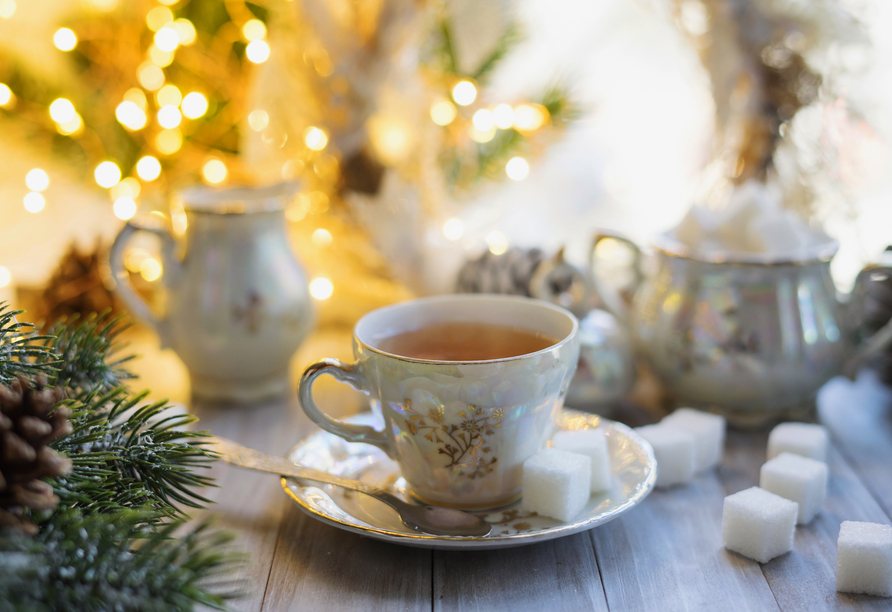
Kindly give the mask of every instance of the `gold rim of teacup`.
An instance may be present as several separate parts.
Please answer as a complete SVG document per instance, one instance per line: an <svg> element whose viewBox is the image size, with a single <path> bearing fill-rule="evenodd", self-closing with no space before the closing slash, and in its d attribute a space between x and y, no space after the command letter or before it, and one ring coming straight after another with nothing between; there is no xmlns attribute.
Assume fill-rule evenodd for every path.
<svg viewBox="0 0 892 612"><path fill-rule="evenodd" d="M807 249L803 253L791 252L784 252L775 254L747 253L720 251L705 253L686 245L662 232L651 239L650 246L656 251L670 257L711 264L772 267L777 266L804 265L829 262L837 252L840 246L837 240L830 238L826 242Z"/></svg>
<svg viewBox="0 0 892 612"><path fill-rule="evenodd" d="M572 340L578 332L579 323L577 318L567 310L559 306L546 301L528 297L496 294L454 294L450 295L433 296L411 300L412 304L451 301L478 300L531 302L567 316L572 325L571 331L558 342L536 352L498 359L466 361L449 361L422 359L404 356L387 352L373 346L359 337L356 331L367 317L374 315L381 310L399 307L406 302L401 302L384 307L363 316L354 326L353 340L364 349L377 354L405 362L432 365L452 365L456 366L493 364L517 361L534 356L548 353L563 346Z"/></svg>

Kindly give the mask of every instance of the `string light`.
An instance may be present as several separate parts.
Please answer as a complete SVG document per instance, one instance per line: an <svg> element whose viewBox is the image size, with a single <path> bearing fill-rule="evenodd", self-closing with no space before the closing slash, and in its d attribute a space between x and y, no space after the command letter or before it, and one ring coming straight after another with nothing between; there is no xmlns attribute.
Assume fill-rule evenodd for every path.
<svg viewBox="0 0 892 612"><path fill-rule="evenodd" d="M70 28L61 28L56 31L53 38L54 44L59 50L67 52L73 50L76 46L78 41L75 33Z"/></svg>
<svg viewBox="0 0 892 612"><path fill-rule="evenodd" d="M498 230L494 230L487 234L485 239L489 249L489 251L496 255L500 255L506 252L508 247L508 240L504 233Z"/></svg>
<svg viewBox="0 0 892 612"><path fill-rule="evenodd" d="M151 182L158 178L160 176L162 168L158 159L152 156L144 156L137 162L136 167L137 173L141 179Z"/></svg>
<svg viewBox="0 0 892 612"><path fill-rule="evenodd" d="M137 76L140 83L144 88L150 91L155 91L162 87L165 81L165 77L163 72L160 67L150 62L145 62L138 67Z"/></svg>
<svg viewBox="0 0 892 612"><path fill-rule="evenodd" d="M116 108L115 114L118 121L127 128L132 131L139 130L146 126L147 120L146 112L134 102L125 100Z"/></svg>
<svg viewBox="0 0 892 612"><path fill-rule="evenodd" d="M446 100L442 100L433 104L430 110L431 119L438 125L443 126L449 125L451 123L455 120L457 113L455 106L450 102Z"/></svg>
<svg viewBox="0 0 892 612"><path fill-rule="evenodd" d="M451 218L444 223L443 228L443 235L449 240L454 241L460 239L464 233L464 225L458 218Z"/></svg>
<svg viewBox="0 0 892 612"><path fill-rule="evenodd" d="M149 29L156 32L173 21L174 17L172 11L168 8L164 6L158 6L149 11L146 17L146 23Z"/></svg>
<svg viewBox="0 0 892 612"><path fill-rule="evenodd" d="M172 27L168 26L164 26L155 33L154 40L155 45L162 51L169 52L174 52L179 45L179 37L177 31Z"/></svg>
<svg viewBox="0 0 892 612"><path fill-rule="evenodd" d="M196 119L204 115L208 109L208 102L203 94L196 92L191 92L184 97L181 104L182 111L185 116L190 119Z"/></svg>
<svg viewBox="0 0 892 612"><path fill-rule="evenodd" d="M309 287L311 296L319 301L328 299L333 294L333 284L328 278L322 277L318 277L311 282Z"/></svg>
<svg viewBox="0 0 892 612"><path fill-rule="evenodd" d="M269 57L270 53L270 49L267 43L262 40L254 40L247 45L246 50L246 57L252 62L257 64L265 62Z"/></svg>
<svg viewBox="0 0 892 612"><path fill-rule="evenodd" d="M12 276L10 272L6 267L0 266L0 287L5 287L9 285L12 279Z"/></svg>
<svg viewBox="0 0 892 612"><path fill-rule="evenodd" d="M123 197L128 197L134 199L139 195L141 188L139 181L132 177L127 177L122 180L111 188L110 192L113 202Z"/></svg>
<svg viewBox="0 0 892 612"><path fill-rule="evenodd" d="M266 36L267 30L265 25L260 19L250 19L242 26L242 33L246 40L251 41L263 40Z"/></svg>
<svg viewBox="0 0 892 612"><path fill-rule="evenodd" d="M165 129L172 129L178 127L182 121L182 116L179 110L176 106L168 105L160 108L157 114L158 123Z"/></svg>
<svg viewBox="0 0 892 612"><path fill-rule="evenodd" d="M506 129L511 128L514 122L514 110L509 104L499 104L492 111L493 120L496 126L501 129Z"/></svg>
<svg viewBox="0 0 892 612"><path fill-rule="evenodd" d="M304 141L307 147L315 151L319 151L325 148L328 142L328 138L325 132L317 127L311 126L304 131Z"/></svg>
<svg viewBox="0 0 892 612"><path fill-rule="evenodd" d="M179 18L172 22L171 27L173 27L177 33L180 45L184 46L188 46L194 43L197 38L197 31L191 21L185 18Z"/></svg>
<svg viewBox="0 0 892 612"><path fill-rule="evenodd" d="M518 157L514 157L508 161L505 168L507 176L513 180L518 181L523 180L528 174L529 170L529 166L525 159Z"/></svg>
<svg viewBox="0 0 892 612"><path fill-rule="evenodd" d="M9 86L3 83L0 83L0 107L8 108L14 105L15 97L12 91Z"/></svg>
<svg viewBox="0 0 892 612"><path fill-rule="evenodd" d="M45 199L40 193L34 192L30 192L25 195L23 202L25 208L28 212L35 213L42 211L45 206Z"/></svg>
<svg viewBox="0 0 892 612"><path fill-rule="evenodd" d="M248 120L249 126L256 131L261 131L266 128L269 122L269 114L263 110L257 109L249 113Z"/></svg>
<svg viewBox="0 0 892 612"><path fill-rule="evenodd" d="M114 162L106 161L99 164L94 171L94 179L101 187L110 188L117 184L121 178L121 172L118 166Z"/></svg>
<svg viewBox="0 0 892 612"><path fill-rule="evenodd" d="M159 89L155 96L157 102L159 106L171 106L175 107L179 106L183 98L179 88L172 84L168 84Z"/></svg>
<svg viewBox="0 0 892 612"><path fill-rule="evenodd" d="M155 138L155 147L161 154L170 155L176 152L181 148L183 140L182 133L177 129L166 129L159 132Z"/></svg>
<svg viewBox="0 0 892 612"><path fill-rule="evenodd" d="M147 281L152 282L160 278L163 272L163 269L160 262L156 259L152 257L146 257L140 264L139 271L141 276Z"/></svg>
<svg viewBox="0 0 892 612"><path fill-rule="evenodd" d="M68 99L60 98L55 100L50 104L49 111L51 118L57 123L62 124L72 121L77 114L73 105Z"/></svg>
<svg viewBox="0 0 892 612"><path fill-rule="evenodd" d="M130 197L126 196L122 196L116 200L113 205L113 211L116 217L122 220L129 220L136 214L137 206L134 200Z"/></svg>
<svg viewBox="0 0 892 612"><path fill-rule="evenodd" d="M311 240L314 247L321 249L326 248L331 245L333 239L331 233L323 228L319 228L312 233Z"/></svg>
<svg viewBox="0 0 892 612"><path fill-rule="evenodd" d="M0 18L9 19L15 14L17 7L15 0L0 0Z"/></svg>
<svg viewBox="0 0 892 612"><path fill-rule="evenodd" d="M149 49L149 56L152 63L159 67L163 68L169 66L173 62L175 55L173 51L162 51L154 44L152 44Z"/></svg>
<svg viewBox="0 0 892 612"><path fill-rule="evenodd" d="M452 97L456 103L462 106L470 105L476 99L477 91L474 85L470 81L461 81L455 85L452 91Z"/></svg>
<svg viewBox="0 0 892 612"><path fill-rule="evenodd" d="M220 159L212 158L205 162L202 168L202 173L205 180L210 183L215 184L221 183L226 179L228 172L225 164Z"/></svg>
<svg viewBox="0 0 892 612"><path fill-rule="evenodd" d="M38 192L43 191L49 186L49 178L47 174L44 170L35 168L28 172L25 179L26 184L29 189Z"/></svg>

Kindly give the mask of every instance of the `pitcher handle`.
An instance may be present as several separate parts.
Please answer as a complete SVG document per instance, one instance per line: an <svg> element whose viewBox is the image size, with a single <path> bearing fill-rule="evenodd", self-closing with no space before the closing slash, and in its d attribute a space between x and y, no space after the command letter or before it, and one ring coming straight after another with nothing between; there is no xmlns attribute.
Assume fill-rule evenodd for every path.
<svg viewBox="0 0 892 612"><path fill-rule="evenodd" d="M885 349L892 344L892 318L872 334L864 339L853 355L846 362L842 372L850 379L854 379L858 370L865 362ZM857 276L851 295L851 302L850 307L856 304L862 305L852 325L857 329L863 324L865 315L863 305L867 289L866 285L869 278L875 274L885 274L892 277L892 267L888 267L871 264L862 269Z"/></svg>
<svg viewBox="0 0 892 612"><path fill-rule="evenodd" d="M162 242L162 261L168 278L176 273L176 263L175 254L176 242L167 230L159 226L144 225L133 221L128 221L122 228L112 244L109 255L109 263L115 290L133 313L157 332L161 340L162 347L169 346L166 321L156 316L143 298L139 295L130 282L129 273L124 264L124 252L129 241L138 231L145 231L158 235ZM165 285L171 285L168 280Z"/></svg>
<svg viewBox="0 0 892 612"><path fill-rule="evenodd" d="M608 310L619 319L624 322L628 322L629 304L615 287L601 281L596 272L596 264L597 258L596 253L598 245L605 240L611 239L627 245L631 248L634 256L632 264L633 279L632 294L636 291L644 279L644 275L642 270L643 254L640 248L634 241L623 235L609 230L597 230L594 237L590 252L590 269L591 279L596 291Z"/></svg>
<svg viewBox="0 0 892 612"><path fill-rule="evenodd" d="M328 374L337 380L348 384L357 390L367 392L369 387L360 372L354 368L354 364L347 364L335 359L322 359L308 366L301 377L298 390L299 403L309 418L321 428L349 442L370 444L382 450L393 459L386 432L380 432L368 426L351 424L331 417L318 408L312 396L312 387L317 378L323 374Z"/></svg>

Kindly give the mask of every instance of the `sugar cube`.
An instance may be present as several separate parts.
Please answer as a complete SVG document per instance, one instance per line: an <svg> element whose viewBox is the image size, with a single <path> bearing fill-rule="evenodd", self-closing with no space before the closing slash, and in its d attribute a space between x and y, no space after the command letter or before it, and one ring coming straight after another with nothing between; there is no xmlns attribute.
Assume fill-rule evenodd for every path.
<svg viewBox="0 0 892 612"><path fill-rule="evenodd" d="M726 497L723 505L722 528L723 546L729 550L763 563L792 550L798 507L797 503L783 498L758 487L753 487Z"/></svg>
<svg viewBox="0 0 892 612"><path fill-rule="evenodd" d="M694 438L695 448L695 472L701 472L714 467L720 462L723 455L726 425L725 419L720 416L688 408L680 408L664 418L661 423L681 428L691 433Z"/></svg>
<svg viewBox="0 0 892 612"><path fill-rule="evenodd" d="M836 590L840 592L868 594L892 598L892 526L866 522L845 521L841 525L838 541L838 550Z"/></svg>
<svg viewBox="0 0 892 612"><path fill-rule="evenodd" d="M770 460L784 451L825 462L827 462L828 436L825 428L821 425L791 422L777 425L769 434L767 455Z"/></svg>
<svg viewBox="0 0 892 612"><path fill-rule="evenodd" d="M608 451L606 437L601 429L589 429L576 431L557 431L552 438L553 446L558 449L586 455L591 458L591 491L600 491L609 489L612 480L611 475L610 459Z"/></svg>
<svg viewBox="0 0 892 612"><path fill-rule="evenodd" d="M591 460L589 456L553 448L544 448L523 463L523 509L563 521L569 521L581 511L588 501L591 491Z"/></svg>
<svg viewBox="0 0 892 612"><path fill-rule="evenodd" d="M693 476L695 469L695 446L693 434L684 429L664 424L659 424L636 428L636 432L646 439L653 448L655 457L657 461L657 477L656 486L665 487L689 481Z"/></svg>
<svg viewBox="0 0 892 612"><path fill-rule="evenodd" d="M809 523L820 510L826 496L828 477L828 467L824 462L785 452L763 464L760 473L760 487L768 491L797 503L799 508L797 523L802 524Z"/></svg>

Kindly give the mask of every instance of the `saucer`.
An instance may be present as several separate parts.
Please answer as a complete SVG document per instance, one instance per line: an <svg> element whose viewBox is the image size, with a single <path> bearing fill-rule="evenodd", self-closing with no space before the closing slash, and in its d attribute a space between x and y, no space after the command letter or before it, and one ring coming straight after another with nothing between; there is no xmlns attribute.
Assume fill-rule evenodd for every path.
<svg viewBox="0 0 892 612"><path fill-rule="evenodd" d="M481 549L511 547L536 543L585 531L614 519L638 504L651 492L656 479L656 462L651 446L628 426L593 415L565 408L556 425L556 430L579 430L601 427L607 437L611 459L612 485L609 490L593 494L584 509L570 522L558 521L523 510L519 501L500 509L477 513L493 525L491 533L484 537L436 536L416 533L403 525L394 510L369 496L334 486L282 479L283 490L308 515L332 526L372 538L407 546L449 549ZM407 501L411 499L397 464L376 447L359 443L349 443L329 433L319 432L304 439L288 453L291 462L342 477L358 480L386 490ZM369 412L345 419L349 422L381 427L381 418Z"/></svg>

